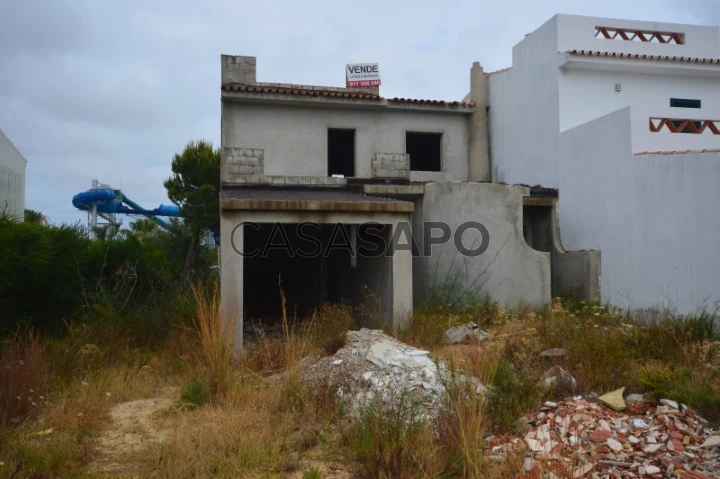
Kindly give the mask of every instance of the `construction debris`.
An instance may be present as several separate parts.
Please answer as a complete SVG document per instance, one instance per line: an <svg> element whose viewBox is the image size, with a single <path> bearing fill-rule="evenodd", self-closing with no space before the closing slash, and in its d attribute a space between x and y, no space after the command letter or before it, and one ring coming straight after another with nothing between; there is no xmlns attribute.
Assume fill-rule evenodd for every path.
<svg viewBox="0 0 720 479"><path fill-rule="evenodd" d="M538 386L542 389L554 392L557 397L574 394L577 386L577 381L568 371L558 366L554 366L546 371L540 379Z"/></svg>
<svg viewBox="0 0 720 479"><path fill-rule="evenodd" d="M526 419L530 428L524 435L501 438L488 438L493 452L526 452L524 478L555 478L562 477L585 478L639 478L644 477L690 479L720 478L720 436L707 427L708 423L694 411L686 408L673 407L674 401L664 401L656 406L649 403L634 403L631 414L624 414L578 396L553 403L548 402L536 413Z"/></svg>
<svg viewBox="0 0 720 479"><path fill-rule="evenodd" d="M490 335L479 328L477 324L470 322L465 325L450 328L444 332L441 341L446 344L466 344L475 342L476 343L482 342L488 339Z"/></svg>
<svg viewBox="0 0 720 479"><path fill-rule="evenodd" d="M446 396L445 382L452 376L451 371L441 362L435 362L429 356L429 352L412 347L386 335L381 330L370 330L364 328L358 331L348 331L346 344L333 355L322 359L307 368L303 373L304 380L312 383L325 382L349 408L350 412L358 413L375 398L390 404L404 394L408 402L418 407L420 419L431 420L435 418L441 407ZM461 376L474 393L485 394L487 389L475 378Z"/></svg>
<svg viewBox="0 0 720 479"><path fill-rule="evenodd" d="M615 410L616 411L620 411L625 410L627 406L623 398L623 393L625 389L624 387L603 395L598 398L598 401Z"/></svg>

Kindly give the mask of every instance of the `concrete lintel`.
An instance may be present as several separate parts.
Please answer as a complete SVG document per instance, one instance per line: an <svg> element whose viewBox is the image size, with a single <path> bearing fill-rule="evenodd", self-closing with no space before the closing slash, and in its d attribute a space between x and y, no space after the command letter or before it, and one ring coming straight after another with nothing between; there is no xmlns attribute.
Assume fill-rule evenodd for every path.
<svg viewBox="0 0 720 479"><path fill-rule="evenodd" d="M413 197L422 196L425 191L425 185L390 185L366 184L363 187L363 193L370 196L378 196L383 197L394 196L404 196Z"/></svg>
<svg viewBox="0 0 720 479"><path fill-rule="evenodd" d="M387 201L353 201L331 200L267 200L230 198L220 200L221 210L246 210L297 211L324 211L331 212L335 211L360 212L395 212L412 213L415 205L411 202L393 200Z"/></svg>

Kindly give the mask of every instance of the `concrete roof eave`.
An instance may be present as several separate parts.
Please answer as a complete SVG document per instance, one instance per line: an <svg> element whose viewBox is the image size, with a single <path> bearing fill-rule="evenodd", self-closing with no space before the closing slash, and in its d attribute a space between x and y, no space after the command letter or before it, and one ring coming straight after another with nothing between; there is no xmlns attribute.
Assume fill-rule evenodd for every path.
<svg viewBox="0 0 720 479"><path fill-rule="evenodd" d="M630 58L619 58L615 57L579 55L568 53L558 53L558 68L566 70L576 70L637 73L644 74L677 75L683 75L695 77L720 78L720 65L667 60Z"/></svg>
<svg viewBox="0 0 720 479"><path fill-rule="evenodd" d="M236 198L220 199L220 206L222 210L281 211L312 211L335 212L389 212L410 213L414 212L414 203L410 201L391 200L385 201L357 201L323 200L254 199Z"/></svg>
<svg viewBox="0 0 720 479"><path fill-rule="evenodd" d="M292 106L311 108L315 107L366 110L383 110L455 114L468 115L474 113L476 107L470 106L409 102L389 101L385 98L373 99L355 99L305 96L270 93L254 93L232 92L222 91L222 102Z"/></svg>

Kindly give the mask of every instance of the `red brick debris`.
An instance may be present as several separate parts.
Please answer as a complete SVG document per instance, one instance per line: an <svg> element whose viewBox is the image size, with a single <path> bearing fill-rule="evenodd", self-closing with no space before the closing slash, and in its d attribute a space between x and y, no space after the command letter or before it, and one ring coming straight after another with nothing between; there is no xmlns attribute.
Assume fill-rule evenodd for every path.
<svg viewBox="0 0 720 479"><path fill-rule="evenodd" d="M637 403L629 402L626 410L616 412L600 404L577 397L557 402L547 402L537 413L525 418L530 429L523 435L489 438L489 445L494 454L508 452L525 453L523 479L560 478L591 478L595 479L648 478L706 479L720 477L720 437L708 427L708 422L694 411L680 404L676 409L672 401L657 406L649 402Z"/></svg>

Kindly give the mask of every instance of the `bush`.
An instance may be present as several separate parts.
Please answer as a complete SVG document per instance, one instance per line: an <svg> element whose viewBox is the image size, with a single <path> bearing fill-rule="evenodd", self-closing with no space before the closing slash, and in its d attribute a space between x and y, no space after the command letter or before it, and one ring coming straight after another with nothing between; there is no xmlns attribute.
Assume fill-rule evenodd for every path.
<svg viewBox="0 0 720 479"><path fill-rule="evenodd" d="M382 400L375 398L367 405L361 413L343 433L347 449L348 459L359 464L362 477L383 478L402 478L428 474L433 465L434 447L429 425L419 418L417 406L410 401L408 395L402 393L392 400Z"/></svg>
<svg viewBox="0 0 720 479"><path fill-rule="evenodd" d="M498 363L488 395L488 403L487 407L495 426L504 431L512 431L521 415L536 405L542 397L542 393L528 377L519 375L515 371L511 362L504 358Z"/></svg>
<svg viewBox="0 0 720 479"><path fill-rule="evenodd" d="M0 218L0 299L4 312L0 317L0 336L10 334L20 328L33 327L42 333L60 336L66 332L67 324L80 320L90 323L100 322L97 333L120 331L134 342L153 342L163 337L173 321L186 321L194 315L192 301L182 280L184 264L191 239L185 227L176 225L173 232L158 231L148 236L125 231L115 239L89 241L83 228L76 226L46 226L40 223L20 222L7 215ZM216 260L208 249L199 249L195 279L203 282L210 278L210 266Z"/></svg>
<svg viewBox="0 0 720 479"><path fill-rule="evenodd" d="M206 402L207 394L207 386L200 378L194 378L183 390L181 394L180 401L178 405L182 410L187 408L192 409L202 406Z"/></svg>

